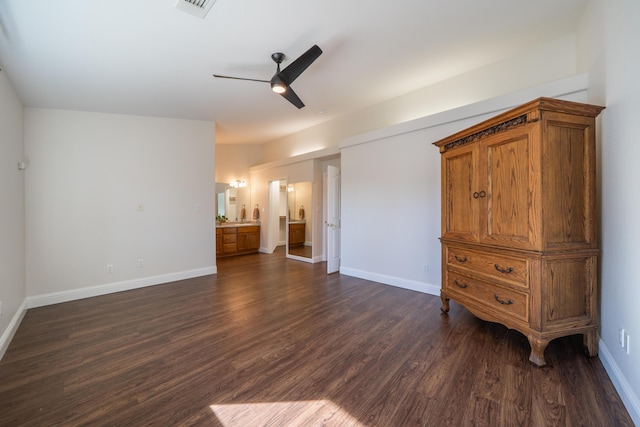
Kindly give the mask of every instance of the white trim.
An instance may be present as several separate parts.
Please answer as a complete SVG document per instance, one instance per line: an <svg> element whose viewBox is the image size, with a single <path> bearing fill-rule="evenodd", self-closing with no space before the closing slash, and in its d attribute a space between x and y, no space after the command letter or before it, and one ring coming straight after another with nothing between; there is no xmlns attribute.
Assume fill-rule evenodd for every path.
<svg viewBox="0 0 640 427"><path fill-rule="evenodd" d="M27 308L26 299L20 306L9 324L0 338L0 360L2 359L6 351L26 312Z"/></svg>
<svg viewBox="0 0 640 427"><path fill-rule="evenodd" d="M253 166L249 168L250 173L254 173L262 170L275 168L309 160L321 159L328 157L332 157L340 154L339 148L336 146L335 146L307 153L270 162Z"/></svg>
<svg viewBox="0 0 640 427"><path fill-rule="evenodd" d="M440 285L436 285L410 280L393 276L383 275L366 271L341 266L338 273L346 275L397 287L410 290L437 296L440 296Z"/></svg>
<svg viewBox="0 0 640 427"><path fill-rule="evenodd" d="M315 261L314 259L300 256L296 255L288 254L286 256L287 259L291 259L303 262L310 263L314 263Z"/></svg>
<svg viewBox="0 0 640 427"><path fill-rule="evenodd" d="M620 396L623 403L633 421L636 425L640 426L640 400L633 390L633 389L624 376L611 354L602 340L599 340L599 357L616 390Z"/></svg>
<svg viewBox="0 0 640 427"><path fill-rule="evenodd" d="M508 94L466 105L456 108L372 131L345 138L339 141L338 147L341 149L411 132L482 115L501 112L517 106L542 96L557 98L570 97L575 94L586 91L588 87L588 74L579 74L570 77Z"/></svg>
<svg viewBox="0 0 640 427"><path fill-rule="evenodd" d="M187 279L208 275L217 274L217 266L213 266L203 268L179 272L124 281L58 292L27 297L26 302L27 308L34 308L81 299L135 289Z"/></svg>

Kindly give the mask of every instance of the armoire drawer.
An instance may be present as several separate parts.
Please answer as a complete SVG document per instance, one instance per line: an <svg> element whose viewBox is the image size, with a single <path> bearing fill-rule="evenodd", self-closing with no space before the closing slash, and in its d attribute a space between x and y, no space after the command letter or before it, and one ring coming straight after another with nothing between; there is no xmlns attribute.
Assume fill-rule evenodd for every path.
<svg viewBox="0 0 640 427"><path fill-rule="evenodd" d="M521 286L528 288L528 260L524 258L508 257L492 253L484 253L473 251L469 249L447 246L447 263L449 267L464 269L494 277L503 280L507 280Z"/></svg>
<svg viewBox="0 0 640 427"><path fill-rule="evenodd" d="M448 279L446 284L447 288L447 293L453 295L459 295L463 298L457 298L463 305L466 299L470 299L496 311L505 313L509 315L527 322L529 321L528 294L520 292L463 275L449 270L447 274Z"/></svg>

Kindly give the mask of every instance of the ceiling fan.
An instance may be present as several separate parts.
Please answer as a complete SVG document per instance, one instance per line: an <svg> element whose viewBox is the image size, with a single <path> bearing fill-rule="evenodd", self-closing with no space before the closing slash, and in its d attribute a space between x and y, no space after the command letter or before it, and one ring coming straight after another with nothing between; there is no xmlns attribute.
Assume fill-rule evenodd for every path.
<svg viewBox="0 0 640 427"><path fill-rule="evenodd" d="M299 109L305 105L290 86L292 82L315 61L322 53L322 50L316 45L314 45L281 71L280 66L285 57L284 53L276 52L271 55L272 60L277 64L277 70L271 80L262 80L213 74L214 77L240 80L255 81L259 82L270 83L272 91L282 96Z"/></svg>

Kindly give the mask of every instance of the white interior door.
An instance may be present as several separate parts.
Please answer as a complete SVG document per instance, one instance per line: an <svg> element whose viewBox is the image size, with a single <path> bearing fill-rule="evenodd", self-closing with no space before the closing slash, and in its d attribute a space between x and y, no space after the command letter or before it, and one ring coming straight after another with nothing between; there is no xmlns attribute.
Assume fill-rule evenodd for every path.
<svg viewBox="0 0 640 427"><path fill-rule="evenodd" d="M327 273L333 273L339 271L340 265L340 229L341 225L340 210L340 168L328 165L327 212L327 218L326 222L327 230Z"/></svg>

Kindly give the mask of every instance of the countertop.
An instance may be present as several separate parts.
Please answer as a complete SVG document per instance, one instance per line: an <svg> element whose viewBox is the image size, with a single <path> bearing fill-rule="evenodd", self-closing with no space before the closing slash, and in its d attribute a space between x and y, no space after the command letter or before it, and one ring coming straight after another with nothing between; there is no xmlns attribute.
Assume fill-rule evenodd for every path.
<svg viewBox="0 0 640 427"><path fill-rule="evenodd" d="M260 221L247 221L243 222L227 221L226 223L220 224L216 223L216 228L222 228L237 227L256 226L260 226Z"/></svg>

